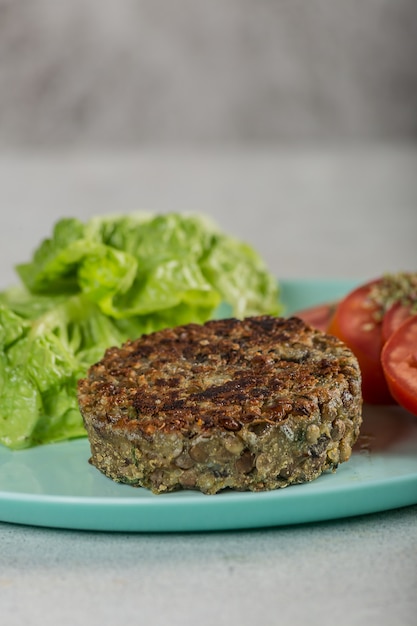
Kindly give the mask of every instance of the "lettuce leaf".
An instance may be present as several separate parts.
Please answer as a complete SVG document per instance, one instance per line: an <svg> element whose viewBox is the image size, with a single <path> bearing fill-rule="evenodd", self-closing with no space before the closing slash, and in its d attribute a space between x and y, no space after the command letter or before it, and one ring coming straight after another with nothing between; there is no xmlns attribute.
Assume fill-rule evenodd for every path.
<svg viewBox="0 0 417 626"><path fill-rule="evenodd" d="M0 443L15 449L86 435L76 398L76 381L85 375L89 366L101 358L106 348L164 327L193 322L202 323L211 318L227 315L238 317L263 313L276 314L280 312L278 286L259 254L248 245L219 231L216 226L201 216L175 214L157 215L135 213L127 215L96 217L84 223L74 218L63 219L56 223L51 236L40 244L30 261L16 267L21 283L0 293Z"/></svg>

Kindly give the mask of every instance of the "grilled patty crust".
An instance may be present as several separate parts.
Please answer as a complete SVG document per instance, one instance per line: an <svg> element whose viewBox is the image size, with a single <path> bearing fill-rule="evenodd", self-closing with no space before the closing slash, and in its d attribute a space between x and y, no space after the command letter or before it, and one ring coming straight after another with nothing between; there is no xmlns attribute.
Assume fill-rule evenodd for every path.
<svg viewBox="0 0 417 626"><path fill-rule="evenodd" d="M86 378L80 381L78 391L79 404L91 446L91 463L115 481L148 488L157 493L182 489L196 489L210 495L226 488L257 491L274 489L315 479L325 470L337 468L338 464L348 460L360 430L362 401L360 370L355 356L340 340L313 329L297 318L280 318L260 316L242 320L232 319L209 321L203 325L191 324L159 331L107 350L102 360L90 368Z"/></svg>

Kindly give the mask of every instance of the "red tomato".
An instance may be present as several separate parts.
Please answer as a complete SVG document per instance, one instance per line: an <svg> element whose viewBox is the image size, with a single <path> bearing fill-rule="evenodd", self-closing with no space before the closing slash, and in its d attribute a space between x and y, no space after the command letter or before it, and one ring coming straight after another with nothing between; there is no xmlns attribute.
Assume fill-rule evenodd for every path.
<svg viewBox="0 0 417 626"><path fill-rule="evenodd" d="M405 306L401 303L397 302L386 312L383 318L382 325L382 338L384 343L388 340L393 333L402 325L402 323L412 316L411 310L411 306Z"/></svg>
<svg viewBox="0 0 417 626"><path fill-rule="evenodd" d="M372 289L379 279L363 285L349 293L345 298L340 301L328 328L328 332L340 338L353 352L357 358L361 369L362 377L362 392L364 401L373 404L392 404L394 401L390 392L385 378L380 359L383 342L382 335L382 322L378 320L379 306L370 297Z"/></svg>
<svg viewBox="0 0 417 626"><path fill-rule="evenodd" d="M393 396L402 407L417 415L417 315L414 315L402 324L398 330L393 333L386 343L382 351L381 359L386 379Z"/></svg>
<svg viewBox="0 0 417 626"><path fill-rule="evenodd" d="M336 306L335 304L323 304L296 312L294 315L302 319L306 323L316 329L326 332L331 319L335 310Z"/></svg>

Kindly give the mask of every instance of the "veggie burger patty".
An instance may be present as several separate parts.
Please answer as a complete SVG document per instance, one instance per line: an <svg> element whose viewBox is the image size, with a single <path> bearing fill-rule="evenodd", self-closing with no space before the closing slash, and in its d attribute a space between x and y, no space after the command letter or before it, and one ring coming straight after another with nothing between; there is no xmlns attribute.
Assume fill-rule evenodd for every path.
<svg viewBox="0 0 417 626"><path fill-rule="evenodd" d="M148 488L157 493L182 489L196 489L210 495L226 488L257 491L274 489L315 479L326 469L335 470L340 463L348 460L360 430L362 401L360 370L355 356L339 339L313 329L297 318L258 316L242 320L232 319L210 321L202 325L192 324L161 330L107 350L102 360L91 367L78 386L79 404L91 446L91 463L115 481Z"/></svg>

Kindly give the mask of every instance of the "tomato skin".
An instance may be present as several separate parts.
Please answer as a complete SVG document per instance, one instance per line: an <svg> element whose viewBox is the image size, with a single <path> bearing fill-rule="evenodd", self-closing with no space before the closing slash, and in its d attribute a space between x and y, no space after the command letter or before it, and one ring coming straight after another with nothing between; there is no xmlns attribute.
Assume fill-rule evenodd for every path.
<svg viewBox="0 0 417 626"><path fill-rule="evenodd" d="M393 333L384 346L381 355L381 359L384 372L390 391L399 404L417 416L417 315L413 315L404 322L397 331Z"/></svg>
<svg viewBox="0 0 417 626"><path fill-rule="evenodd" d="M327 332L336 336L344 342L352 351L358 359L362 375L362 393L364 401L371 404L391 404L395 403L386 381L381 362L381 352L383 344L382 333L382 323L377 321L374 316L378 311L378 306L368 298L373 287L381 279L377 279L360 286L351 292L339 302L334 315L329 325Z"/></svg>
<svg viewBox="0 0 417 626"><path fill-rule="evenodd" d="M335 304L323 304L304 309L293 314L301 319L310 326L323 332L326 332L335 310L336 306Z"/></svg>
<svg viewBox="0 0 417 626"><path fill-rule="evenodd" d="M411 310L411 306L405 306L399 302L396 302L385 314L382 321L382 335L383 343L385 343L390 337L402 324L405 321L412 316Z"/></svg>

